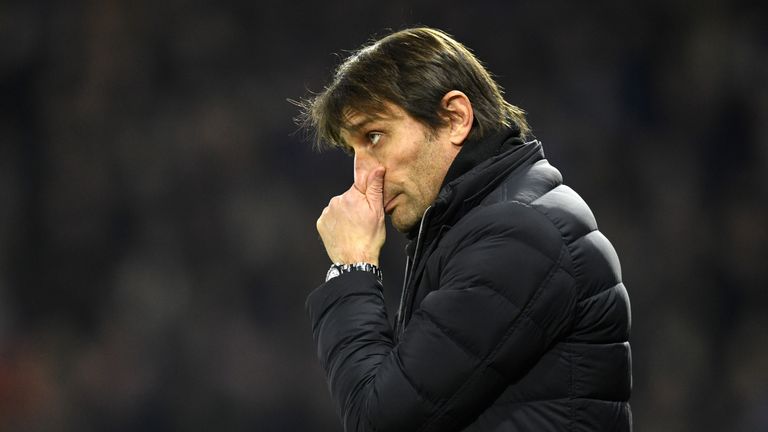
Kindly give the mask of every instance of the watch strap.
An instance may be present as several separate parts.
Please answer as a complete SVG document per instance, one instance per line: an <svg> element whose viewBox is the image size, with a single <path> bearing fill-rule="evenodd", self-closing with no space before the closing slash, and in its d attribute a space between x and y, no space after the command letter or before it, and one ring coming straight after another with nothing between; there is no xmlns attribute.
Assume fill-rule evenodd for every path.
<svg viewBox="0 0 768 432"><path fill-rule="evenodd" d="M383 274L379 267L373 264L365 262L358 262L356 263L343 264L339 263L332 264L327 273L326 278L326 282L342 274L357 271L365 271L374 274L380 282L383 280Z"/></svg>

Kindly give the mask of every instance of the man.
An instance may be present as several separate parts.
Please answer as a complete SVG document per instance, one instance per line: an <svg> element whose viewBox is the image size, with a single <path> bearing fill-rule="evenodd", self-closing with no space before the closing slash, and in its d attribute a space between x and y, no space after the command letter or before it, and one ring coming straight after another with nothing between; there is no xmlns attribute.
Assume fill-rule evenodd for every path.
<svg viewBox="0 0 768 432"><path fill-rule="evenodd" d="M529 130L522 110L504 101L501 90L469 50L446 34L427 27L398 31L356 52L339 67L331 84L322 93L304 102L304 124L315 129L318 140L354 153L354 183L346 192L331 199L316 223L332 265L323 284L306 299L317 350L346 431L631 431L631 357L629 345L630 309L615 250L597 228L595 219L584 201L562 182L561 174L545 160L539 141L526 141ZM395 228L411 238L399 309L391 326L384 301L379 254L385 239L385 213Z"/></svg>

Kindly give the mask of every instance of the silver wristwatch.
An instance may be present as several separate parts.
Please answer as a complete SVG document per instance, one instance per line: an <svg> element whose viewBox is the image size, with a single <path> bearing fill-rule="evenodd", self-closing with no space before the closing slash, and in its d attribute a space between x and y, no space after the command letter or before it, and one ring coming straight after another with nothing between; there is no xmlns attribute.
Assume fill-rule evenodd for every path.
<svg viewBox="0 0 768 432"><path fill-rule="evenodd" d="M379 267L373 264L364 262L357 262L359 263L345 264L332 264L327 273L325 281L327 282L332 279L344 273L355 271L366 271L375 275L380 282L383 280L383 275Z"/></svg>

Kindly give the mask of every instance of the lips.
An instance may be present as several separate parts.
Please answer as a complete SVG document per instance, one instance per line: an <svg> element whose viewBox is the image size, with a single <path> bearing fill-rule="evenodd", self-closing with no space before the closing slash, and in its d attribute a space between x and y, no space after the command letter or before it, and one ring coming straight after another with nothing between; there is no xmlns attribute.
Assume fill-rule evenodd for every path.
<svg viewBox="0 0 768 432"><path fill-rule="evenodd" d="M394 196L385 203L384 208L385 213L388 214L393 210L393 204L395 200L399 195L400 194L397 194Z"/></svg>

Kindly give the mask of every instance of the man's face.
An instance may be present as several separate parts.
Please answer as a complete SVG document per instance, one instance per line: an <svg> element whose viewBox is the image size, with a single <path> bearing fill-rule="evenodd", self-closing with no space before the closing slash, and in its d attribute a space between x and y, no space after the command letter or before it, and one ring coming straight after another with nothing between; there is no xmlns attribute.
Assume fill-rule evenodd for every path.
<svg viewBox="0 0 768 432"><path fill-rule="evenodd" d="M425 211L435 200L447 171L460 148L449 141L446 127L433 132L394 104L387 104L387 111L384 115L372 116L350 110L346 118L346 126L342 131L342 138L354 151L354 178L357 189L364 192L367 175L377 167L382 165L385 169L383 203L385 212L390 215L393 226L400 232L408 232L419 222Z"/></svg>

